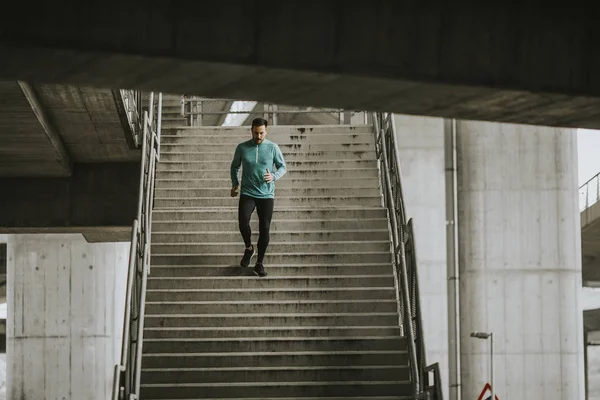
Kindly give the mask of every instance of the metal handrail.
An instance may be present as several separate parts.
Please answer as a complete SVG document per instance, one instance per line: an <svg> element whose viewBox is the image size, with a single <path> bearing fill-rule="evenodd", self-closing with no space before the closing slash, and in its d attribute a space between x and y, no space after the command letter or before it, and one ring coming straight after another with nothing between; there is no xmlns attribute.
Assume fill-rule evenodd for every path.
<svg viewBox="0 0 600 400"><path fill-rule="evenodd" d="M143 113L141 123L134 125L140 130L136 133L141 139L142 151L137 215L133 222L125 302L125 310L120 364L116 365L113 385L112 400L132 400L139 399L140 387L143 334L147 277L150 272L150 245L155 172L160 153L160 143L162 94L158 93L155 100L155 93L150 93L147 109Z"/></svg>
<svg viewBox="0 0 600 400"><path fill-rule="evenodd" d="M210 111L206 110L205 104L216 103L232 103L236 100L226 99L204 98L183 95L181 101L181 115L186 119L189 126L202 125L202 116L248 115L249 116L264 116L266 120L271 120L270 125L277 125L278 116L283 115L329 114L337 115L339 124L350 124L350 116L352 112L364 113L365 119L364 123L367 124L366 117L368 112L360 111L352 111L334 108L317 108L309 107L305 109L282 109L277 104L262 102L257 103L258 109L246 110L232 110Z"/></svg>
<svg viewBox="0 0 600 400"><path fill-rule="evenodd" d="M376 154L382 170L381 177L385 206L387 207L390 219L393 249L393 257L400 321L402 330L408 337L408 346L410 365L410 373L413 389L413 398L418 399L426 399L431 391L426 382L426 356L422 325L416 254L412 220L407 220L403 192L400 164L397 149L395 127L393 114L387 113L374 113L372 117L376 142ZM432 384L439 386L439 381Z"/></svg>
<svg viewBox="0 0 600 400"><path fill-rule="evenodd" d="M596 203L600 200L600 172L595 175L582 185L579 187L580 203L580 211L583 211ZM593 181L595 184L595 198L590 199L590 187ZM585 200L582 205L581 199L581 195L585 195Z"/></svg>
<svg viewBox="0 0 600 400"><path fill-rule="evenodd" d="M425 372L427 377L427 382L425 385L425 390L427 393L429 399L434 400L442 400L443 398L439 365L437 362L432 365L425 367Z"/></svg>

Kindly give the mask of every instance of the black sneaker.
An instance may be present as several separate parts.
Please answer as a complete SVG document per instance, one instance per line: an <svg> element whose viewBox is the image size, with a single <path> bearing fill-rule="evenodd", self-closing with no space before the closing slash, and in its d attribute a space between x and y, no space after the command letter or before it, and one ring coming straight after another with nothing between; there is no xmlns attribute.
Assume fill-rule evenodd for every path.
<svg viewBox="0 0 600 400"><path fill-rule="evenodd" d="M242 258L240 264L242 267L248 267L250 263L251 258L255 255L255 251L253 246L251 250L246 249Z"/></svg>
<svg viewBox="0 0 600 400"><path fill-rule="evenodd" d="M262 263L257 263L254 268L254 274L260 277L264 277L268 275L267 274Z"/></svg>

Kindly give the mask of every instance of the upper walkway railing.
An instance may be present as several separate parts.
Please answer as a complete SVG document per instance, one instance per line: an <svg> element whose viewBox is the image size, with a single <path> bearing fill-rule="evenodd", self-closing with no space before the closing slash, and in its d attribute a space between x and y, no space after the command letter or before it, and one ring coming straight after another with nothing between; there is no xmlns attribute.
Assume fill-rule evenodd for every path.
<svg viewBox="0 0 600 400"><path fill-rule="evenodd" d="M369 113L361 111L352 111L340 109L290 106L285 106L262 102L239 102L228 99L211 99L192 96L182 96L182 102L181 113L186 119L188 126L209 126L222 125L226 117L238 116L239 123L234 125L250 125L246 123L247 118L264 117L270 125L327 124L368 124ZM236 107L232 107L232 103L246 103ZM307 117L312 117L308 121Z"/></svg>
<svg viewBox="0 0 600 400"><path fill-rule="evenodd" d="M600 172L590 179L579 188L579 205L580 211L583 211L600 201Z"/></svg>

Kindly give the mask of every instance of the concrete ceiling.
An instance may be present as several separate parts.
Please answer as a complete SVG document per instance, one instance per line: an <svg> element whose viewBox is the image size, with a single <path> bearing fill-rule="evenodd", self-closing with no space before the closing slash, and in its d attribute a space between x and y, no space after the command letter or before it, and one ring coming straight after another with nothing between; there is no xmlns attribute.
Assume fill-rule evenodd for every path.
<svg viewBox="0 0 600 400"><path fill-rule="evenodd" d="M266 101L271 103L343 108L349 110L376 110L441 117L571 127L600 128L600 33L594 13L582 2L570 2L567 7L550 7L533 1L471 3L379 1L358 2L294 0L284 2L231 0L227 2L154 2L125 8L123 4L93 0L76 4L44 3L31 12L28 2L15 3L16 11L0 14L0 79L147 89L173 93L188 93L206 97ZM199 23L199 15L210 15Z"/></svg>
<svg viewBox="0 0 600 400"><path fill-rule="evenodd" d="M122 162L139 161L140 151L131 147L127 137L129 128L125 119L123 105L119 102L118 91L81 86L37 84L33 85L24 82L6 81L0 83L0 176L11 177L58 177L71 175L73 163Z"/></svg>

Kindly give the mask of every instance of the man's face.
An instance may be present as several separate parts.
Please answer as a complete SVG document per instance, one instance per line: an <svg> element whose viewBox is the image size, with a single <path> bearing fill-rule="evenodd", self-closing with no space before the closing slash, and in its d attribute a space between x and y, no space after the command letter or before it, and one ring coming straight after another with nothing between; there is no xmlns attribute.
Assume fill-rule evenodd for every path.
<svg viewBox="0 0 600 400"><path fill-rule="evenodd" d="M266 128L263 124L262 126L258 126L252 127L252 138L256 144L259 144L263 142L267 135L267 130Z"/></svg>

